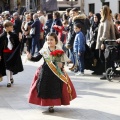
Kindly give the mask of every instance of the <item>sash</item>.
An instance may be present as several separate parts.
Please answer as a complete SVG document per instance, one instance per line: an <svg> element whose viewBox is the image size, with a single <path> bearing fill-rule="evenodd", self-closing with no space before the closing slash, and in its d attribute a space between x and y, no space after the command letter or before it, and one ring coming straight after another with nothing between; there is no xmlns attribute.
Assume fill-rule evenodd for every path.
<svg viewBox="0 0 120 120"><path fill-rule="evenodd" d="M70 96L70 100L72 100L72 94L71 96L72 90L70 85L70 81L68 76L66 72L65 73L64 71L65 75L61 74L59 74L57 70L55 65L50 61L45 60L47 64L54 74L61 80L66 84L67 84L67 90Z"/></svg>
<svg viewBox="0 0 120 120"><path fill-rule="evenodd" d="M40 52L42 55L48 66L55 75L67 85L67 90L70 96L70 100L72 100L72 94L71 96L72 90L70 84L70 80L66 72L64 70L64 74L59 74L56 68L56 67L50 59L49 54L47 51L48 50L43 50L45 49L41 50Z"/></svg>

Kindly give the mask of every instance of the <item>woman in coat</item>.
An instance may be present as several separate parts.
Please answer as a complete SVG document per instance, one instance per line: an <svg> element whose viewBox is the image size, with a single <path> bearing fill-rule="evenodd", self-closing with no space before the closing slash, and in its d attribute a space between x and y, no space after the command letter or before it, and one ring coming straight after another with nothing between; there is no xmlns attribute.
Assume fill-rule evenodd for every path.
<svg viewBox="0 0 120 120"><path fill-rule="evenodd" d="M116 39L115 35L115 31L114 26L112 19L111 12L110 8L106 5L104 5L101 10L101 21L98 31L97 41L96 45L96 49L99 49L99 53L101 54L99 54L101 59L103 63L105 63L104 60L105 62L104 58L104 54L103 54L105 49L104 44L105 40L109 40L107 39L111 40ZM106 65L102 64L101 67L104 68L105 68L104 66ZM100 79L106 79L106 77L104 76ZM103 73L105 70L106 69L102 69Z"/></svg>

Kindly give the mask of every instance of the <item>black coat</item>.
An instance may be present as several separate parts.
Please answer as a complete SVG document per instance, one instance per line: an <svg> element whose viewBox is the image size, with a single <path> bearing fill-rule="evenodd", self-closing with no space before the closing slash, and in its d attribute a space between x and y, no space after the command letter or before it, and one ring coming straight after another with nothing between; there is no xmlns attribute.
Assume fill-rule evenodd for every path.
<svg viewBox="0 0 120 120"><path fill-rule="evenodd" d="M21 27L22 23L22 21L18 18L17 18L14 23L13 25L14 31L18 36L20 31L22 33Z"/></svg>
<svg viewBox="0 0 120 120"><path fill-rule="evenodd" d="M55 32L57 34L59 33L54 29L54 25L62 26L62 23L60 18L56 18L58 19L53 20L53 22L51 26L51 32Z"/></svg>
<svg viewBox="0 0 120 120"><path fill-rule="evenodd" d="M2 76L6 75L5 69L6 70L5 64L6 64L8 69L14 73L12 74L17 74L19 72L23 71L23 67L21 58L20 53L20 44L18 36L14 33L10 32L9 35L10 33L10 40L13 46L13 50L14 50L11 54L9 58L5 61L3 56L5 55L3 54L7 54L2 51L5 49L7 49L8 40L7 38L7 34L5 31L0 37L0 55L2 58L2 60L0 62L0 74L2 74Z"/></svg>

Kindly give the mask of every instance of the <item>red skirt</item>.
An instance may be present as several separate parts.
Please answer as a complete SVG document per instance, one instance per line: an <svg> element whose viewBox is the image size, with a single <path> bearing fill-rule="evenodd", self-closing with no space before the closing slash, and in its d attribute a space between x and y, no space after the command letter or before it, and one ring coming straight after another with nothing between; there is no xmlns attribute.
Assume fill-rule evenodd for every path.
<svg viewBox="0 0 120 120"><path fill-rule="evenodd" d="M36 85L38 78L39 72L41 71L41 67L39 67L36 72L31 85L29 93L28 101L29 103L43 106L56 106L65 105L69 105L71 100L75 99L76 97L76 92L72 83L70 79L70 86L72 90L71 95L73 97L70 97L70 94L68 92L67 88L68 88L67 84L63 83L62 92L62 98L54 99L45 99L38 97L37 96L37 92Z"/></svg>

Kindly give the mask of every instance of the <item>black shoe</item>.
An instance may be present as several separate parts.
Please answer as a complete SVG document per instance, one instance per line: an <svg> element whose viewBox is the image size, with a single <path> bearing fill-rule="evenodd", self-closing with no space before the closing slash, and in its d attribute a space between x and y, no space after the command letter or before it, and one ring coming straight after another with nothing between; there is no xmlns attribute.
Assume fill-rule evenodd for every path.
<svg viewBox="0 0 120 120"><path fill-rule="evenodd" d="M50 113L54 113L54 108L53 107L49 107L49 109L48 109Z"/></svg>
<svg viewBox="0 0 120 120"><path fill-rule="evenodd" d="M12 85L14 82L13 78L9 80L11 81Z"/></svg>
<svg viewBox="0 0 120 120"><path fill-rule="evenodd" d="M103 80L106 80L106 76L104 76L99 79Z"/></svg>
<svg viewBox="0 0 120 120"><path fill-rule="evenodd" d="M9 83L8 82L7 87L11 87L11 83Z"/></svg>

